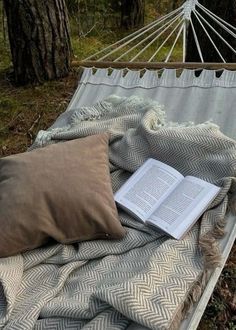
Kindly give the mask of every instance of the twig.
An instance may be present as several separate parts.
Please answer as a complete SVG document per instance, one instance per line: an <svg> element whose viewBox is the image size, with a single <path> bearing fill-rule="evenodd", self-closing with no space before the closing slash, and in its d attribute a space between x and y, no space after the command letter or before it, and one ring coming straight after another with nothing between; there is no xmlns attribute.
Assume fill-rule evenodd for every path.
<svg viewBox="0 0 236 330"><path fill-rule="evenodd" d="M41 113L40 113L33 123L28 131L28 132L32 132L32 131L37 124L38 124L40 119L41 119L42 115Z"/></svg>
<svg viewBox="0 0 236 330"><path fill-rule="evenodd" d="M40 113L37 118L36 118L27 132L27 134L30 138L30 142L32 145L34 137L33 131L34 127L38 124L42 116L42 113Z"/></svg>
<svg viewBox="0 0 236 330"><path fill-rule="evenodd" d="M84 38L85 37L91 32L92 32L93 29L97 26L98 22L94 22L96 23L85 33L79 35L79 36Z"/></svg>
<svg viewBox="0 0 236 330"><path fill-rule="evenodd" d="M26 136L26 133L20 132L13 132L13 135L24 136Z"/></svg>

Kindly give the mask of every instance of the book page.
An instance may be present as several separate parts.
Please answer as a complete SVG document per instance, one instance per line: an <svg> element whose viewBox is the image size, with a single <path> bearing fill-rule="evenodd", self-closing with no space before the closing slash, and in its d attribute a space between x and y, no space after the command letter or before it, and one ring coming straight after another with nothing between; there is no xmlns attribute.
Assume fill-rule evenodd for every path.
<svg viewBox="0 0 236 330"><path fill-rule="evenodd" d="M149 220L150 224L155 225L167 232L172 236L179 239L188 229L202 214L210 203L219 192L220 188L214 185L197 178L191 177L189 176L184 179L166 199L155 212L151 215Z"/></svg>
<svg viewBox="0 0 236 330"><path fill-rule="evenodd" d="M171 167L163 163L153 159L149 159L133 174L115 195L115 201L125 209L129 210L143 221L145 221L156 208L176 186L184 177L177 171Z"/></svg>

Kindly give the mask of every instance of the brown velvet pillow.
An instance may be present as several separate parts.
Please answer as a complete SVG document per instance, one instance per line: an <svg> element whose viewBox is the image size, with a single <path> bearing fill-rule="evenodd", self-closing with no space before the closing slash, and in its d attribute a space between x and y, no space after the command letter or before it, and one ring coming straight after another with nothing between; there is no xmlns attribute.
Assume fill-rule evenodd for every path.
<svg viewBox="0 0 236 330"><path fill-rule="evenodd" d="M119 221L111 185L108 160L108 134L100 134L67 142L55 144L29 152L10 156L0 159L0 226L1 230L0 249L0 257L5 257L36 248L47 242L51 238L61 243L70 243L101 238L109 238L118 239L123 237L125 232Z"/></svg>

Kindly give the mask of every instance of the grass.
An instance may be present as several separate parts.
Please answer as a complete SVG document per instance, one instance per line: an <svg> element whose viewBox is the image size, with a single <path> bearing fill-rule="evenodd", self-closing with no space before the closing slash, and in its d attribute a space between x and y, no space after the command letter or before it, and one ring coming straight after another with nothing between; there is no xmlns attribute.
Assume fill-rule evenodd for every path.
<svg viewBox="0 0 236 330"><path fill-rule="evenodd" d="M66 78L51 82L46 83L42 86L28 86L15 88L8 79L11 69L10 52L7 42L3 40L3 35L0 30L0 117L0 156L6 156L12 154L26 151L27 147L31 144L40 129L47 129L66 108L74 92L77 85L77 72L74 71ZM229 258L227 262L206 310L199 326L199 330L214 330L218 329L231 330L236 330L236 245L234 245ZM110 30L103 34L99 34L78 39L75 32L72 37L72 43L74 54L77 59L81 59L90 55L103 48L114 40L115 33ZM174 58L179 58L181 50L179 46L174 54ZM164 49L159 58L165 58L168 49ZM154 52L151 48L145 55L147 57Z"/></svg>
<svg viewBox="0 0 236 330"><path fill-rule="evenodd" d="M0 93L1 97L0 102L0 155L8 155L12 153L21 152L26 150L39 130L48 128L53 122L59 114L65 110L76 86L77 81L76 72L71 72L68 78L46 83L42 86L31 86L15 88L11 83L9 79L12 69L9 45L7 39L3 37L2 24L0 30ZM75 59L81 60L93 54L120 39L128 34L128 32L113 30L109 29L105 31L97 30L92 34L85 37L78 37L77 32L77 28L75 19L71 19L72 42L73 54ZM140 56L139 60L144 61L150 58L157 48L159 44L154 44L149 48ZM122 62L128 60L137 54L145 45L145 43L138 48L132 51L126 56L122 58ZM164 47L159 54L158 60L161 61L165 59L168 53L168 49ZM173 53L173 59L179 59L181 55L181 48L177 47ZM119 56L129 49L128 46L120 51L114 53L114 56L107 59L111 60ZM149 17L155 16L155 8L149 7Z"/></svg>
<svg viewBox="0 0 236 330"><path fill-rule="evenodd" d="M72 44L75 58L79 59L83 59L96 53L97 52L114 43L114 40L121 40L118 38L114 39L114 36L110 35L99 37L92 36L84 38L76 39L78 38L72 38ZM152 56L161 44L160 41L154 43L144 51L143 50L144 48L150 40L148 40L137 47L130 51L139 41L136 40L128 45L123 47L120 50L116 50L118 46L111 47L108 51L98 55L96 58L97 59L103 55L107 54L110 51L116 51L105 59L111 62L120 56L122 56L121 61L129 61L140 52L143 51L137 59L136 61L146 61L152 57ZM170 49L168 46L163 46L160 50L155 58L155 61L160 62L165 60ZM182 55L182 46L177 44L177 47L173 51L172 55L170 59L173 61L181 61ZM127 52L127 55L123 55ZM171 39L170 42L174 40Z"/></svg>
<svg viewBox="0 0 236 330"><path fill-rule="evenodd" d="M26 151L27 147L31 144L37 133L41 129L47 129L66 108L72 96L77 84L77 74L71 73L69 77L56 81L47 83L42 86L36 86L20 87L16 88L4 79L0 79L0 92L1 96L0 103L0 156Z"/></svg>

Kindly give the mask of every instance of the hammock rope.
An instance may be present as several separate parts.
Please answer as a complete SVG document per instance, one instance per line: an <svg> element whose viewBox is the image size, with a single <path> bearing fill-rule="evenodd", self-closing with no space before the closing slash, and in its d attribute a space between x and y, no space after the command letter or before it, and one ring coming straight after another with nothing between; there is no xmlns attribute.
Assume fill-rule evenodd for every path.
<svg viewBox="0 0 236 330"><path fill-rule="evenodd" d="M211 30L215 32L215 34L228 46L236 55L236 50L220 35L212 25L207 22L207 21L200 13L196 12L196 13L211 29ZM234 35L235 37L235 34Z"/></svg>
<svg viewBox="0 0 236 330"><path fill-rule="evenodd" d="M179 26L182 22L181 20L170 33L159 47L151 57L148 61L149 62L151 62L156 56L161 49L166 43L174 33ZM137 54L136 57L137 58L140 54Z"/></svg>
<svg viewBox="0 0 236 330"><path fill-rule="evenodd" d="M200 57L202 63L204 63L204 61L200 45L195 29L195 28L193 24L192 19L190 19L190 22L193 33L194 38L196 46L197 46L198 53Z"/></svg>
<svg viewBox="0 0 236 330"><path fill-rule="evenodd" d="M142 28L138 30L118 41L93 54L85 59L85 61L86 61L90 60L104 52L122 43L122 42L126 42L125 43L123 46L127 45L126 40L131 39L131 41L132 41L141 36L152 28L164 21L175 14L180 11L180 8L177 8L177 9L153 22L150 23ZM116 47L115 52L117 49Z"/></svg>
<svg viewBox="0 0 236 330"><path fill-rule="evenodd" d="M198 2L198 7L200 8L213 19L215 20L215 22L222 26L225 30L230 33L231 32L225 25L229 26L232 29L236 31L236 27L235 27L218 16L205 7L199 3ZM222 21L223 25L221 23Z"/></svg>
<svg viewBox="0 0 236 330"><path fill-rule="evenodd" d="M162 61L163 53L165 54L164 64L170 62L177 45L179 46L178 50L182 48L182 60L185 64L187 49L187 38L188 28L191 27L192 32L197 51L202 63L204 63L204 59L199 40L199 33L194 25L194 21L199 23L199 28L203 30L207 37L219 56L222 62L227 63L216 44L214 40L220 40L236 55L236 50L225 37L217 30L220 28L229 36L236 38L236 28L215 14L198 2L198 0L187 0L182 6L161 17L129 35L86 58L84 61L95 60L93 61L101 62L108 59L113 62L119 62L125 58L127 62L131 62L138 61L142 56L147 63ZM169 51L166 50L167 41L168 43ZM161 55L159 55L162 49L165 49ZM212 39L213 34L216 38ZM137 53L134 55L134 50ZM195 19L193 22L193 16ZM150 51L152 54L150 57Z"/></svg>
<svg viewBox="0 0 236 330"><path fill-rule="evenodd" d="M203 29L210 41L213 46L217 52L223 62L226 63L226 62L224 58L220 52L218 48L214 42L206 29L204 25L197 14L196 11L193 11L193 13L197 19Z"/></svg>
<svg viewBox="0 0 236 330"><path fill-rule="evenodd" d="M180 15L178 15L178 16L172 19L171 22L168 22L161 27L156 31L155 31L151 34L142 40L137 44L135 45L123 54L114 60L114 62L115 62L122 58L130 52L141 45L142 44L156 34L156 37L143 48L134 58L130 60L130 62L134 61L134 60L155 42L160 36L170 28L172 24L173 24L179 19ZM160 31L161 31L160 34L157 34L159 32ZM164 27L165 27L164 30L162 30L163 28ZM178 23L177 26L179 25Z"/></svg>
<svg viewBox="0 0 236 330"><path fill-rule="evenodd" d="M173 18L171 20L166 22L159 28L155 31L150 34L148 34L148 36L136 44L125 53L120 56L113 61L117 61L139 46L144 42L149 39L163 29L163 27L168 26L168 28L171 27L171 24L177 21L181 14L180 14ZM98 61L102 61L103 60L112 54L131 43L134 39L135 40L147 32L148 32L154 27L155 27L161 23L163 22L161 21L159 22L158 22L153 26L142 32L142 33L123 44L118 47L110 52L106 55L98 59Z"/></svg>
<svg viewBox="0 0 236 330"><path fill-rule="evenodd" d="M177 35L171 48L165 60L165 63L168 62L175 47L175 45L176 45L179 38L184 28L185 24L186 23L183 23L180 28Z"/></svg>

